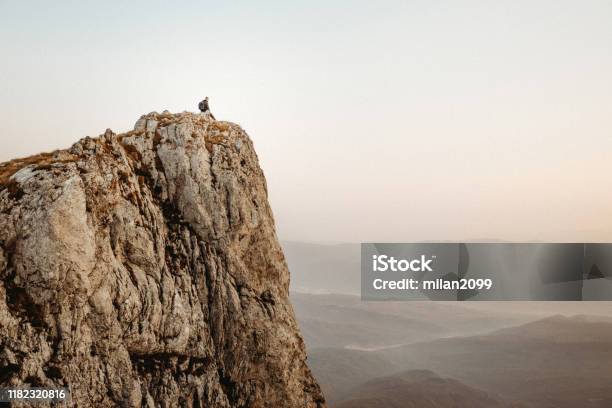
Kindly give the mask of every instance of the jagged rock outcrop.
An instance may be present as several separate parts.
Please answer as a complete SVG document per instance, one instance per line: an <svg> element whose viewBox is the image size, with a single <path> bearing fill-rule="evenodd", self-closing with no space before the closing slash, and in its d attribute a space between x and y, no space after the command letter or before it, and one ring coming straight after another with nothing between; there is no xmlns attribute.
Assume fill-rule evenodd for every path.
<svg viewBox="0 0 612 408"><path fill-rule="evenodd" d="M49 387L70 386L74 406L296 407L325 407L323 397L307 366L304 348L288 298L289 273L276 235L264 178L249 136L236 124L215 121L205 114L150 113L139 119L133 131L116 135L109 131L97 138L84 138L69 149L0 164L0 387L24 385Z"/></svg>

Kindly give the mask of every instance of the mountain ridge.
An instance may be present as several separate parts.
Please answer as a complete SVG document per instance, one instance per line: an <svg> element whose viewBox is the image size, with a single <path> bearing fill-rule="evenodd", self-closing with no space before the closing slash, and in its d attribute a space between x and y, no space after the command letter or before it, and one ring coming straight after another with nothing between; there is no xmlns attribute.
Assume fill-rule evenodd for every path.
<svg viewBox="0 0 612 408"><path fill-rule="evenodd" d="M483 391L468 386L456 380L441 377L429 370L411 370L370 380L351 390L345 400L334 405L335 408L435 408L440 407L507 408L518 406L504 403Z"/></svg>

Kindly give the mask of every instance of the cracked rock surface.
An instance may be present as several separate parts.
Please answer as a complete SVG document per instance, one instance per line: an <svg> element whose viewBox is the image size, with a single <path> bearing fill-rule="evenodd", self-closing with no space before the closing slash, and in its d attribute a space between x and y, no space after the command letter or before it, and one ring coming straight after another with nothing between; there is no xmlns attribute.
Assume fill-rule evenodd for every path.
<svg viewBox="0 0 612 408"><path fill-rule="evenodd" d="M0 386L71 387L71 406L96 407L325 407L321 391L306 364L305 350L288 297L289 273L276 235L264 177L249 136L236 124L215 121L205 114L151 113L140 118L133 131L116 135L109 130L99 138L85 138L68 149L0 164Z"/></svg>

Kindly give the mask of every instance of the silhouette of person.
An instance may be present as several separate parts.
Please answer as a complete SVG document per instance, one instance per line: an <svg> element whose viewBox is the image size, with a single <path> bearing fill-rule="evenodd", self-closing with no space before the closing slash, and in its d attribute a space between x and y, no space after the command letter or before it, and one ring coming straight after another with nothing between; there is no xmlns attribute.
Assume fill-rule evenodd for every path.
<svg viewBox="0 0 612 408"><path fill-rule="evenodd" d="M205 97L205 99L201 101L198 105L199 110L203 113L204 113L208 112L210 116L213 120L217 120L216 119L212 113L211 113L208 101L208 97Z"/></svg>

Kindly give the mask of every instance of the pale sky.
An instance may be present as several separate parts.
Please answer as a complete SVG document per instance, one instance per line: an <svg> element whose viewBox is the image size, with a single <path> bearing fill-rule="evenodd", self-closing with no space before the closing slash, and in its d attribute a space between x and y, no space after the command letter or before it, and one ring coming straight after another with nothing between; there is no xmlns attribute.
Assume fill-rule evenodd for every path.
<svg viewBox="0 0 612 408"><path fill-rule="evenodd" d="M0 161L64 147L87 135L96 136L109 127L118 132L130 130L140 115L151 111L196 110L197 102L208 94L215 117L241 124L252 137L268 181L271 202L281 239L316 241L376 241L455 240L485 238L558 241L611 241L612 233L612 1L272 1L214 2L98 1L12 2L0 0Z"/></svg>

